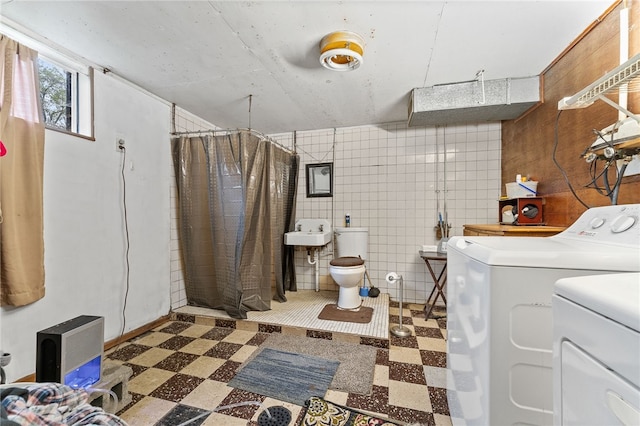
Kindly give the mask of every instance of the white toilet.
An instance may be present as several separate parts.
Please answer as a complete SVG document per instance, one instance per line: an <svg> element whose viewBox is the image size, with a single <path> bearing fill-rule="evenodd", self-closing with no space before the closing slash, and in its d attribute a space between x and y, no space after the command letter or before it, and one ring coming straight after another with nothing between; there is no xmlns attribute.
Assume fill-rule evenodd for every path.
<svg viewBox="0 0 640 426"><path fill-rule="evenodd" d="M363 279L365 271L365 261L367 256L368 234L368 228L337 227L334 231L336 239L336 258L330 262L329 271L333 279L339 286L338 308L343 309L356 309L360 307L361 303L361 299L359 293L359 284Z"/></svg>

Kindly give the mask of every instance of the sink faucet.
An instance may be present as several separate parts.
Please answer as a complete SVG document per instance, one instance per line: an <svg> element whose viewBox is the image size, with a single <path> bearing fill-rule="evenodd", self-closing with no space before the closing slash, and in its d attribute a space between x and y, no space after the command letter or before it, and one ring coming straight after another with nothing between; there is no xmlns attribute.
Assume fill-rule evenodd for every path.
<svg viewBox="0 0 640 426"><path fill-rule="evenodd" d="M319 232L323 232L323 224L320 224L319 230L321 231Z"/></svg>
<svg viewBox="0 0 640 426"><path fill-rule="evenodd" d="M297 231L301 231L302 227L301 224L298 224L297 227L296 231L297 229Z"/></svg>

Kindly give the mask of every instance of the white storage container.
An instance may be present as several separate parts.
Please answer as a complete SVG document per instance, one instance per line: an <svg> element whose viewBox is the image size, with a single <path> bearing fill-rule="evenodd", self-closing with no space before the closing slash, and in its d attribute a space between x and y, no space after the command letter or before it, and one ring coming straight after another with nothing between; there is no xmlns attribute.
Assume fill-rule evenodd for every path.
<svg viewBox="0 0 640 426"><path fill-rule="evenodd" d="M516 182L506 183L507 198L516 198L535 197L537 194L537 181L527 181L523 182Z"/></svg>

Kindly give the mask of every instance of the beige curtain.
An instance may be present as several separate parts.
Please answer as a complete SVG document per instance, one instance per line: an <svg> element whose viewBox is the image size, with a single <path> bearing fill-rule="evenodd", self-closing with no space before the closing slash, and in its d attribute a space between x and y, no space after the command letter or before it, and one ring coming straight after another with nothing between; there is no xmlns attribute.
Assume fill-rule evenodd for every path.
<svg viewBox="0 0 640 426"><path fill-rule="evenodd" d="M43 191L44 125L40 106L37 56L36 52L0 34L0 51L3 61L0 65L0 139L6 148L6 154L0 158L0 305L22 306L40 300L44 295Z"/></svg>

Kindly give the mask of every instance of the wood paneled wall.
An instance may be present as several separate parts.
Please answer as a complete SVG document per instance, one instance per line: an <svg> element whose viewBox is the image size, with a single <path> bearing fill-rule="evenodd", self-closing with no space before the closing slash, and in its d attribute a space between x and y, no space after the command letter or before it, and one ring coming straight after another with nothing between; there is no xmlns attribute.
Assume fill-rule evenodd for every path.
<svg viewBox="0 0 640 426"><path fill-rule="evenodd" d="M569 226L587 209L572 194L559 169L552 160L556 139L556 120L558 120L556 158L566 173L577 194L589 207L611 205L610 199L593 189L584 187L590 182L589 166L581 156L585 149L595 140L594 129L599 130L612 124L618 119L618 111L600 100L587 108L563 111L558 117L558 100L571 96L620 64L619 47L620 43L619 26L622 3L617 3L608 11L541 74L542 102L517 119L503 122L502 131L502 184L514 181L516 174L528 175L534 180L539 181L538 188L539 195L545 198L544 216L546 224L560 226ZM630 8L629 19L629 57L640 52L640 1L626 2ZM640 203L640 174L623 178L617 204ZM640 92L629 93L628 109L640 115ZM617 101L619 96L613 95L610 99Z"/></svg>

